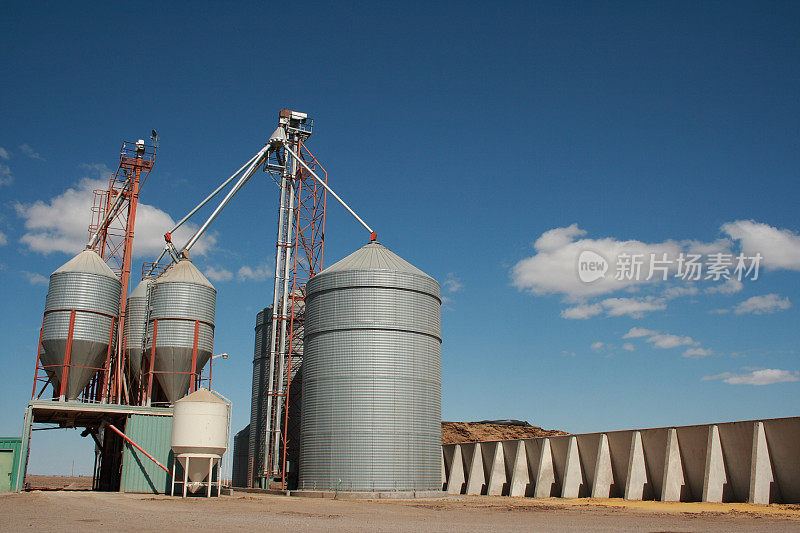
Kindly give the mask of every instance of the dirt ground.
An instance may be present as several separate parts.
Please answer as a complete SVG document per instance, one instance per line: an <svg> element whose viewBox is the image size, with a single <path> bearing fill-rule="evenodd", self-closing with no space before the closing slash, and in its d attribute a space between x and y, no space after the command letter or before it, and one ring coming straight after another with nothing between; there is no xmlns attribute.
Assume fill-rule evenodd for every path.
<svg viewBox="0 0 800 533"><path fill-rule="evenodd" d="M243 494L208 499L200 497L182 499L159 496L73 491L34 491L20 494L8 493L0 495L0 531L40 530L53 531L73 531L79 528L112 528L116 531L185 531L189 529L223 531L243 530L324 531L571 531L585 530L600 531L800 531L800 506L762 506L742 504L679 504L587 499L568 500L497 497L458 497L449 499L358 501Z"/></svg>
<svg viewBox="0 0 800 533"><path fill-rule="evenodd" d="M473 442L480 442L515 439L523 439L546 436L566 435L568 433L558 430L548 430L533 426L519 426L470 422L442 422L442 444Z"/></svg>
<svg viewBox="0 0 800 533"><path fill-rule="evenodd" d="M25 481L30 487L41 488L46 488L64 490L90 490L92 487L92 476L77 476L73 477L67 476L55 476L33 475L27 475Z"/></svg>

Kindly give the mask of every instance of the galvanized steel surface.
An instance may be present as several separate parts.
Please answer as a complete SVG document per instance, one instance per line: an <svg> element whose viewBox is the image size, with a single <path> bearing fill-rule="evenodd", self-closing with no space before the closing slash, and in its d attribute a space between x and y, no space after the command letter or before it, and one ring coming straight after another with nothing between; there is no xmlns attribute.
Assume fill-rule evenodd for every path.
<svg viewBox="0 0 800 533"><path fill-rule="evenodd" d="M73 332L73 343L70 358L71 369L67 381L67 398L76 398L95 372L86 367L101 367L105 358L112 330L113 318L118 314L121 289L121 283L94 251L84 251L51 275L46 300L42 339L43 348L42 365L62 365L64 361L69 332L70 310L76 310ZM62 368L55 368L56 377L60 380Z"/></svg>
<svg viewBox="0 0 800 533"><path fill-rule="evenodd" d="M247 466L248 471L252 468L253 475L257 477L264 465L266 438L265 432L267 400L270 331L272 312L271 306L258 312L256 319L252 385L250 428L248 439L248 455L250 459Z"/></svg>
<svg viewBox="0 0 800 533"><path fill-rule="evenodd" d="M172 375L160 373L155 374L169 401L173 402L186 394L189 386L189 374L195 338L195 321L202 321L198 324L197 367L198 374L209 359L213 348L213 327L215 312L216 291L204 276L187 260L182 260L154 282L150 298L150 311L147 325L145 345L146 350L152 349L154 320L158 320L156 339L155 371L177 373Z"/></svg>
<svg viewBox="0 0 800 533"><path fill-rule="evenodd" d="M248 487L249 455L248 450L249 446L250 424L237 433L234 437L233 452L232 487Z"/></svg>
<svg viewBox="0 0 800 533"><path fill-rule="evenodd" d="M441 372L440 289L436 281L377 243L371 243L309 280L307 285L302 408L302 440L299 489L355 491L441 490Z"/></svg>
<svg viewBox="0 0 800 533"><path fill-rule="evenodd" d="M131 368L131 373L138 381L141 371L141 364L144 348L145 336L147 325L148 299L148 293L153 281L147 278L141 282L127 299L125 319L126 359Z"/></svg>

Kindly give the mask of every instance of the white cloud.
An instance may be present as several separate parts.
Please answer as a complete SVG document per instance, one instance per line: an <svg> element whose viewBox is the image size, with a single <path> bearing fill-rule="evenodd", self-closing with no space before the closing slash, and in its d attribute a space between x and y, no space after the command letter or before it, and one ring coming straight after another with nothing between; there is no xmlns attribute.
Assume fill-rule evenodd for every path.
<svg viewBox="0 0 800 533"><path fill-rule="evenodd" d="M85 246L89 238L88 227L91 221L91 207L93 203L95 189L106 189L108 185L107 177L111 171L103 165L84 166L93 176L105 174L105 178L96 178L84 177L76 185L45 201L39 200L30 204L16 203L15 208L18 216L24 220L25 232L19 240L32 251L47 254L52 252L77 253ZM174 220L165 212L153 206L140 201L137 210L133 256L151 258L160 253L164 245L163 234L174 226ZM192 250L192 255L202 255L215 245L216 239L214 233L206 233ZM186 224L173 234L173 242L180 248L196 230L197 226L190 224Z"/></svg>
<svg viewBox="0 0 800 533"><path fill-rule="evenodd" d="M8 243L8 239L6 234L1 231L0 232L0 246L4 246Z"/></svg>
<svg viewBox="0 0 800 533"><path fill-rule="evenodd" d="M743 282L736 278L731 278L722 283L706 288L704 292L707 294L735 294L743 289Z"/></svg>
<svg viewBox="0 0 800 533"><path fill-rule="evenodd" d="M625 343L622 345L622 349L628 351L635 351L635 346L631 343Z"/></svg>
<svg viewBox="0 0 800 533"><path fill-rule="evenodd" d="M699 345L700 343L687 336L681 336L670 334L657 334L646 339L646 342L652 343L655 347L663 349L668 349L682 346Z"/></svg>
<svg viewBox="0 0 800 533"><path fill-rule="evenodd" d="M204 275L211 280L217 282L221 282L228 281L233 279L233 273L225 268L219 267L206 267L203 271Z"/></svg>
<svg viewBox="0 0 800 533"><path fill-rule="evenodd" d="M30 284L41 284L45 285L49 283L49 278L41 274L27 271L21 271L22 275L27 279Z"/></svg>
<svg viewBox="0 0 800 533"><path fill-rule="evenodd" d="M754 296L740 303L734 307L735 314L747 314L751 313L757 315L770 314L791 308L791 303L788 297L781 298L778 294L769 294L760 296Z"/></svg>
<svg viewBox="0 0 800 533"><path fill-rule="evenodd" d="M621 338L625 339L634 338L639 338L657 334L657 332L648 329L633 327Z"/></svg>
<svg viewBox="0 0 800 533"><path fill-rule="evenodd" d="M443 283L445 290L451 293L455 293L460 291L464 286L460 279L455 276L454 273L449 273Z"/></svg>
<svg viewBox="0 0 800 533"><path fill-rule="evenodd" d="M595 316L603 312L602 304L582 304L562 310L561 313L562 318L569 319L587 319L593 316Z"/></svg>
<svg viewBox="0 0 800 533"><path fill-rule="evenodd" d="M237 279L240 281L245 281L249 280L256 281L264 281L273 276L274 274L274 269L270 268L270 265L265 263L259 266L253 267L245 265L239 268L237 272Z"/></svg>
<svg viewBox="0 0 800 533"><path fill-rule="evenodd" d="M721 230L732 238L740 242L742 252L749 257L759 253L764 257L763 263L764 269L777 269L800 270L800 236L788 229L781 229L751 220L741 220L724 224Z"/></svg>
<svg viewBox="0 0 800 533"><path fill-rule="evenodd" d="M711 349L695 348L690 348L683 352L683 357L692 358L699 358L706 357L713 354L713 352Z"/></svg>
<svg viewBox="0 0 800 533"><path fill-rule="evenodd" d="M32 159L44 160L39 153L36 152L31 146L26 143L19 146L19 150L26 156Z"/></svg>
<svg viewBox="0 0 800 533"><path fill-rule="evenodd" d="M666 305L663 300L650 297L644 298L609 298L602 301L602 305L606 308L608 316L620 316L627 315L633 318L641 318L645 313L655 311L666 309Z"/></svg>
<svg viewBox="0 0 800 533"><path fill-rule="evenodd" d="M692 240L668 240L658 243L648 243L636 240L623 241L610 237L597 239L585 238L586 231L573 224L567 227L555 228L543 233L534 243L535 254L516 263L511 270L512 283L519 289L528 291L538 295L553 294L564 294L569 301L578 301L587 298L662 282L666 279L672 281L677 270L677 260L681 253L703 254L716 253L730 253L732 242L728 239L720 239L709 243ZM588 251L596 253L608 262L608 269L603 277L590 283L582 282L578 275L578 260L582 252ZM621 257L636 257L638 275L617 279L617 273L622 267ZM655 259L651 271L651 257ZM659 264L665 258L668 263ZM658 267L667 268L665 272Z"/></svg>
<svg viewBox="0 0 800 533"><path fill-rule="evenodd" d="M10 158L10 154L5 148L0 146L0 159L8 160Z"/></svg>
<svg viewBox="0 0 800 533"><path fill-rule="evenodd" d="M728 309L715 309L708 312L711 314L726 314L730 313L730 310Z"/></svg>
<svg viewBox="0 0 800 533"><path fill-rule="evenodd" d="M671 239L654 243L632 240L623 241L613 237L589 238L586 231L575 224L544 231L533 244L534 254L517 262L511 269L512 282L518 289L538 295L561 294L565 301L576 305L560 312L563 318L584 319L600 315L641 317L644 313L666 309L669 301L679 297L706 294L730 295L740 292L744 285L738 277L737 254L745 254L745 267L753 265L747 259L759 253L763 255L760 269L781 269L800 270L800 234L750 220L738 220L720 226L724 237L710 242ZM680 254L699 254L700 280L702 284L677 277ZM591 264L607 263L605 274L592 282L581 281L578 270L580 254L589 252ZM711 254L730 254L731 263L727 270L732 279L713 279L710 275ZM608 298L602 301L589 301L596 297L622 291L646 294L649 288L651 296L641 298ZM625 255L638 260L638 275L619 276ZM666 282L670 285L657 298L653 286ZM740 272L746 279L754 279L757 271ZM585 279L598 270L581 271ZM656 263L665 259L664 265Z"/></svg>
<svg viewBox="0 0 800 533"><path fill-rule="evenodd" d="M662 297L669 300L684 296L690 296L695 295L699 293L699 289L695 286L689 285L691 286L678 286L670 287L664 290L662 294Z"/></svg>
<svg viewBox="0 0 800 533"><path fill-rule="evenodd" d="M662 333L657 331L633 327L621 338L625 339L636 338L645 338L645 341L654 345L654 347L662 349L668 349L683 346L698 346L701 344L688 336L682 336L666 333Z"/></svg>
<svg viewBox="0 0 800 533"><path fill-rule="evenodd" d="M562 310L561 314L562 318L571 319L587 319L602 313L604 310L607 316L620 316L627 315L633 318L641 318L645 313L665 309L666 305L662 299L655 299L651 297L644 298L608 298L598 303L592 304L581 304Z"/></svg>
<svg viewBox="0 0 800 533"><path fill-rule="evenodd" d="M726 383L734 385L749 385L760 386L773 384L783 382L795 382L800 381L800 373L795 371L776 369L758 369L743 373L735 373L727 372L711 376L704 376L701 381L717 380L721 380Z"/></svg>
<svg viewBox="0 0 800 533"><path fill-rule="evenodd" d="M602 350L605 345L603 342L598 341L591 344L591 349L598 352Z"/></svg>
<svg viewBox="0 0 800 533"><path fill-rule="evenodd" d="M13 181L13 176L11 171L9 167L4 164L0 164L0 186L6 185L10 185Z"/></svg>

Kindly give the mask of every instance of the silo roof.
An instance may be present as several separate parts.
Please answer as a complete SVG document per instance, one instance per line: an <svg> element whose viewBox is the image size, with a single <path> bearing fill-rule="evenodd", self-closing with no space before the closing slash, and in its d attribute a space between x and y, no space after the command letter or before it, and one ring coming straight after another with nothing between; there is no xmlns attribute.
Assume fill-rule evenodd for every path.
<svg viewBox="0 0 800 533"><path fill-rule="evenodd" d="M214 288L210 282L192 263L189 259L181 259L177 264L172 267L156 280L157 283L176 282L181 282L192 283L209 287Z"/></svg>
<svg viewBox="0 0 800 533"><path fill-rule="evenodd" d="M227 404L227 402L209 390L204 388L200 388L200 389L177 401L180 402L197 402L216 403L220 403Z"/></svg>
<svg viewBox="0 0 800 533"><path fill-rule="evenodd" d="M117 280L117 276L95 251L91 249L86 249L56 270L52 274L68 272L74 272L89 273L107 277Z"/></svg>
<svg viewBox="0 0 800 533"><path fill-rule="evenodd" d="M147 279L141 281L136 287L132 293L131 292L130 298L143 298L147 297L147 291L148 285L153 282L151 279Z"/></svg>
<svg viewBox="0 0 800 533"><path fill-rule="evenodd" d="M320 275L334 272L353 271L368 271L377 270L410 273L432 278L430 276L376 241L372 241L333 265L323 270Z"/></svg>

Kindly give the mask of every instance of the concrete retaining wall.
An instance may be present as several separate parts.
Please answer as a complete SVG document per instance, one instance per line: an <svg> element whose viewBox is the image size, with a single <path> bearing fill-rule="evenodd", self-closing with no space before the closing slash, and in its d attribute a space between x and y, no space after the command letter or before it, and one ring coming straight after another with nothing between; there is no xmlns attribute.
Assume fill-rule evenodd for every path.
<svg viewBox="0 0 800 533"><path fill-rule="evenodd" d="M800 417L610 432L516 440L442 445L443 490L450 494L526 496L533 497L622 497L626 499L697 502L800 503Z"/></svg>

